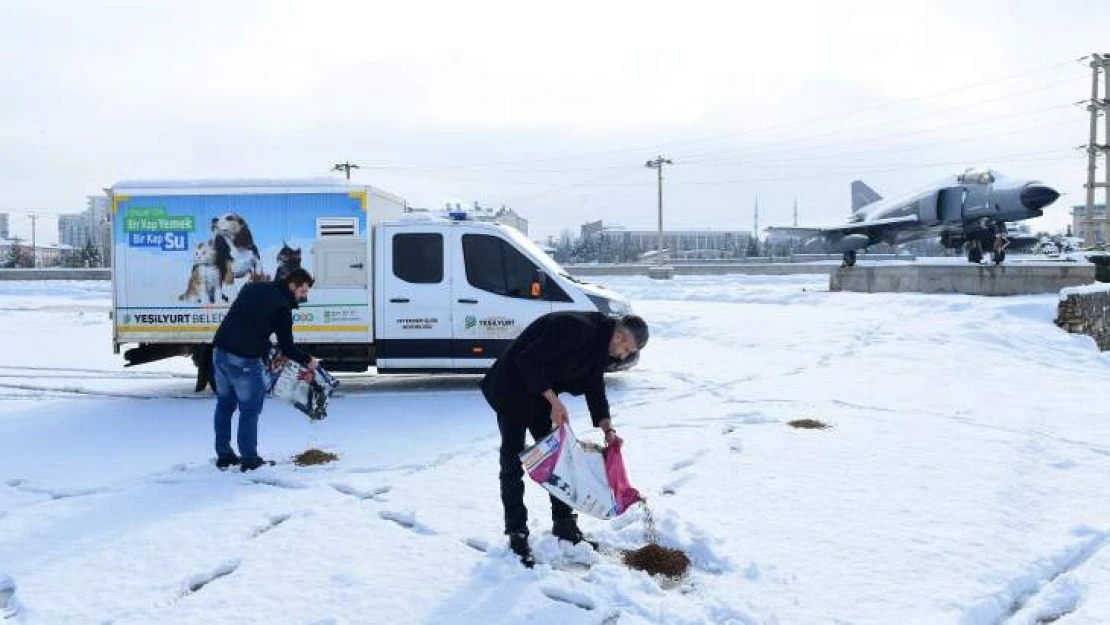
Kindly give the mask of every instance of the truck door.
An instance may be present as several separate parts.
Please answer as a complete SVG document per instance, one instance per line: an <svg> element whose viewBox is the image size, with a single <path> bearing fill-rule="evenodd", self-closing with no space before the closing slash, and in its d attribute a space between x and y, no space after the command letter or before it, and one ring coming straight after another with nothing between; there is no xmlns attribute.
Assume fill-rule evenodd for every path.
<svg viewBox="0 0 1110 625"><path fill-rule="evenodd" d="M382 312L378 317L376 348L378 368L386 369L425 369L450 368L452 364L451 247L449 243L449 229L441 226L413 224L381 225L376 262L380 269L376 298Z"/></svg>
<svg viewBox="0 0 1110 625"><path fill-rule="evenodd" d="M454 354L456 368L486 368L528 324L541 315L552 311L554 302L571 299L552 281L547 279L540 267L510 241L497 235L495 231L470 231L458 229L454 243L456 262L456 278L452 283L452 297L455 313L453 320ZM538 282L539 292L532 290Z"/></svg>
<svg viewBox="0 0 1110 625"><path fill-rule="evenodd" d="M366 265L367 246L365 241L358 236L359 218L335 217L321 217L316 219L316 241L312 246L315 288L367 288Z"/></svg>

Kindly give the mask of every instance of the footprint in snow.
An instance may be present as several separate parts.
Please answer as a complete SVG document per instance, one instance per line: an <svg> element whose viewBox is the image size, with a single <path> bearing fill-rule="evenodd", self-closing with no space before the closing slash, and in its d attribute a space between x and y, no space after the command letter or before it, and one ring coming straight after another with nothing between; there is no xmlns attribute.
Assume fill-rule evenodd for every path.
<svg viewBox="0 0 1110 625"><path fill-rule="evenodd" d="M281 514L271 515L268 520L268 523L255 529L251 537L256 538L277 527L286 521L290 519L293 515L289 513Z"/></svg>
<svg viewBox="0 0 1110 625"><path fill-rule="evenodd" d="M703 448L699 450L691 457L675 463L671 467L671 471L679 471L694 465L709 451Z"/></svg>
<svg viewBox="0 0 1110 625"><path fill-rule="evenodd" d="M425 535L437 535L436 531L418 521L414 512L404 511L382 511L378 513L380 518L393 522L415 533Z"/></svg>
<svg viewBox="0 0 1110 625"><path fill-rule="evenodd" d="M338 492L362 500L386 501L381 496L391 491L391 486L380 486L367 491L361 490L344 483L335 482L328 484Z"/></svg>
<svg viewBox="0 0 1110 625"><path fill-rule="evenodd" d="M473 537L464 538L462 542L469 547L481 553L487 553L489 548L489 541L481 538Z"/></svg>
<svg viewBox="0 0 1110 625"><path fill-rule="evenodd" d="M684 474L678 478L664 485L661 489L661 494L670 496L671 495L675 495L680 487L692 480L695 476L691 474Z"/></svg>
<svg viewBox="0 0 1110 625"><path fill-rule="evenodd" d="M191 577L183 584L182 597L196 593L204 587L216 580L229 575L235 571L240 566L241 562L238 558L223 563L213 570L197 574Z"/></svg>
<svg viewBox="0 0 1110 625"><path fill-rule="evenodd" d="M552 600L570 604L590 612L596 608L596 600L583 593L573 591L561 586L543 586L540 589L543 594Z"/></svg>
<svg viewBox="0 0 1110 625"><path fill-rule="evenodd" d="M15 597L17 587L14 580L11 576L4 574L0 574L0 619L7 619L16 617L20 611L20 607L18 601Z"/></svg>
<svg viewBox="0 0 1110 625"><path fill-rule="evenodd" d="M270 486L280 488L295 490L308 489L307 485L296 481L284 479L272 476L254 476L249 479L251 483Z"/></svg>

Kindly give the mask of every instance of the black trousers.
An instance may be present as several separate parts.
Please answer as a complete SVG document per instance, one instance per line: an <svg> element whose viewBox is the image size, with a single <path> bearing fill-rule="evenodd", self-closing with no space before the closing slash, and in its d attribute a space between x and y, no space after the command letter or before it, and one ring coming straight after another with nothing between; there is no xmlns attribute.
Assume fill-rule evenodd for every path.
<svg viewBox="0 0 1110 625"><path fill-rule="evenodd" d="M505 533L528 532L527 523L528 514L524 501L524 471L519 455L525 447L525 431L529 432L534 440L541 439L551 432L550 405L545 399L524 410L508 414L498 411L497 418L501 436L500 457L500 485L505 521ZM572 508L551 495L551 513L553 522L573 521L577 518Z"/></svg>

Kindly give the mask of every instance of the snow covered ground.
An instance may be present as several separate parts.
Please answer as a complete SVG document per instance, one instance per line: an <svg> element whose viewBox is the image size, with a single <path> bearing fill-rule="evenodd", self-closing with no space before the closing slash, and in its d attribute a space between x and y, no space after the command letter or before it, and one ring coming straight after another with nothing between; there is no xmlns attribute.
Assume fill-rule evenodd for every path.
<svg viewBox="0 0 1110 625"><path fill-rule="evenodd" d="M1052 325L1056 295L1005 298L829 293L824 276L711 276L660 283L637 277L597 280L630 295L654 333L638 369L610 378L610 394L632 482L651 498L663 544L684 549L694 560L691 575L679 585L661 583L606 556L562 547L549 534L547 498L532 484L527 493L539 566L531 572L520 567L503 544L497 481L496 426L471 376L415 377L346 376L325 422L313 424L289 407L270 401L261 421L260 450L279 461L314 446L339 453L340 462L311 469L285 463L249 474L219 472L211 465L211 396L193 394L192 365L183 357L125 371L110 346L108 283L0 283L0 321L5 337L0 363L0 573L15 580L14 623L383 623L596 623L967 624L1106 623L1110 612L1110 511L1110 429L1103 386L1110 364L1089 338L1067 335ZM638 508L611 523L582 518L583 529L614 548L642 545L643 515ZM569 402L579 435L594 437L583 402ZM813 418L833 425L827 430L794 430L786 421Z"/></svg>

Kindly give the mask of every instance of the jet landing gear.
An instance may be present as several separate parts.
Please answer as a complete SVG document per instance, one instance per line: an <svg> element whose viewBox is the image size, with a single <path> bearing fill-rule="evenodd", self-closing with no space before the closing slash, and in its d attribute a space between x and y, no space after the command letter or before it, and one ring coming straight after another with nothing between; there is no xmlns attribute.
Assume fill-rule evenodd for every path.
<svg viewBox="0 0 1110 625"><path fill-rule="evenodd" d="M968 250L967 257L969 262L975 264L982 264L984 257L984 245L982 241L978 240L973 240L968 243ZM1006 255L1005 249L1008 244L1008 240L995 241L990 250L990 261L997 266L1004 262Z"/></svg>
<svg viewBox="0 0 1110 625"><path fill-rule="evenodd" d="M967 257L969 262L975 264L981 264L983 257L982 243L977 239L973 239L968 244L968 250Z"/></svg>
<svg viewBox="0 0 1110 625"><path fill-rule="evenodd" d="M857 256L857 251L850 251L843 254L843 259L841 267L852 267L856 264Z"/></svg>
<svg viewBox="0 0 1110 625"><path fill-rule="evenodd" d="M992 250L992 260L996 266L1004 261L1006 254L1005 250L1009 246L1010 242L1006 236L1004 230L999 230L995 235Z"/></svg>

